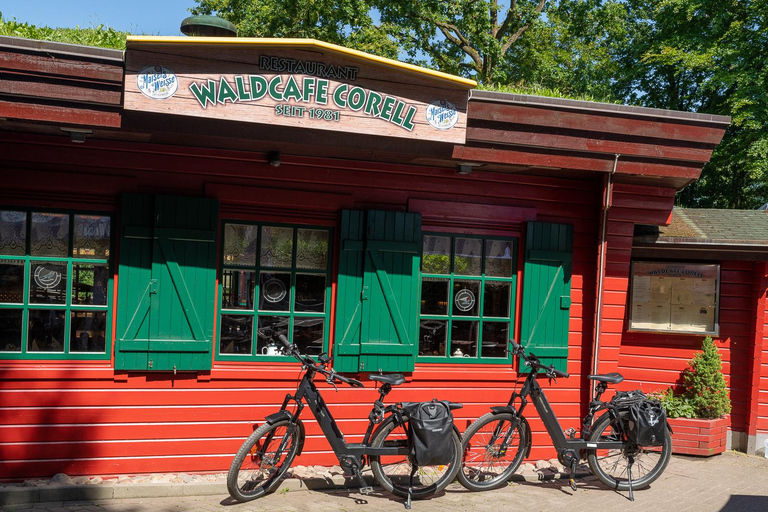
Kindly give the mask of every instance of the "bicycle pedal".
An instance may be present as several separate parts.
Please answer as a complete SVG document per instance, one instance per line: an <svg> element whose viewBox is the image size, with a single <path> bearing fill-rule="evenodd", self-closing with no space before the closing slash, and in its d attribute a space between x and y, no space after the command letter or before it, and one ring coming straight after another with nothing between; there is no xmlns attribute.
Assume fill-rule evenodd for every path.
<svg viewBox="0 0 768 512"><path fill-rule="evenodd" d="M572 478L570 478L569 481L570 486L574 492L575 490L576 492L577 488L576 483L574 479Z"/></svg>
<svg viewBox="0 0 768 512"><path fill-rule="evenodd" d="M564 432L565 436L569 438L570 439L574 439L576 431L575 428L569 428Z"/></svg>
<svg viewBox="0 0 768 512"><path fill-rule="evenodd" d="M364 495L367 495L373 493L373 489L374 490L372 486L365 486L359 488L359 492Z"/></svg>

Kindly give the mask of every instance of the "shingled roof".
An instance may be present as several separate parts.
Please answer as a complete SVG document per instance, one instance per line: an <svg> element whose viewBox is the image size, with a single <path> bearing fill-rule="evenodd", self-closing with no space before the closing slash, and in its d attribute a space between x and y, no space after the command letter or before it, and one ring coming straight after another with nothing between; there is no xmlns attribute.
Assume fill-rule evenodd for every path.
<svg viewBox="0 0 768 512"><path fill-rule="evenodd" d="M659 257L659 251L678 251L716 253L748 253L754 256L761 254L768 260L768 211L759 210L692 209L674 207L669 226L636 226L634 234L633 255ZM699 258L706 255L698 254ZM754 257L745 259L759 259ZM647 254L650 250L653 254Z"/></svg>

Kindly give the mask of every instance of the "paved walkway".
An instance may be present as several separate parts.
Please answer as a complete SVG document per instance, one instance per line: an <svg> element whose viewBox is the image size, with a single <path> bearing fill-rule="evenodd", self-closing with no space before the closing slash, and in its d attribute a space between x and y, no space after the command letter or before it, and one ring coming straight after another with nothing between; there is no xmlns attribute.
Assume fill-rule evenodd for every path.
<svg viewBox="0 0 768 512"><path fill-rule="evenodd" d="M590 512L627 511L720 512L768 512L768 459L730 452L710 458L673 457L665 473L648 489L637 492L635 502L630 502L624 494L605 489L592 475L580 480L578 492L572 492L566 480L513 483L499 490L483 493L470 493L455 483L441 495L413 503L413 512L444 512L458 510L498 512L509 509L518 512L549 511ZM402 501L380 491L368 496L343 490L302 491L279 491L247 504L236 504L223 495L138 499L119 499L83 502L44 503L6 506L3 510L32 510L38 512L144 512L217 511L240 512L273 511L300 512L370 512L405 510Z"/></svg>

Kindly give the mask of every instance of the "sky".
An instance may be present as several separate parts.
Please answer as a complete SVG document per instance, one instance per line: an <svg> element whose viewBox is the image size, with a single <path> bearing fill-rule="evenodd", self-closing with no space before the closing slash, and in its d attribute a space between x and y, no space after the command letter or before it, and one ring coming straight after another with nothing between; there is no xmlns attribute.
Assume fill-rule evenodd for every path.
<svg viewBox="0 0 768 512"><path fill-rule="evenodd" d="M181 35L179 28L182 20L190 15L188 9L198 4L193 0L0 0L0 12L5 20L14 18L18 21L40 26L72 28L79 26L83 28L95 27L102 24L106 27L141 35L155 35L172 36Z"/></svg>

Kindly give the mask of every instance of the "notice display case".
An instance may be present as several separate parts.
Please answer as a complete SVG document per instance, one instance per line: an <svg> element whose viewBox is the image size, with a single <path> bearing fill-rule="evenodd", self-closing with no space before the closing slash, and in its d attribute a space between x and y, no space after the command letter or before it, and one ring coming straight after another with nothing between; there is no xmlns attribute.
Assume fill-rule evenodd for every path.
<svg viewBox="0 0 768 512"><path fill-rule="evenodd" d="M632 265L631 280L631 299L629 319L629 331L668 332L717 335L719 331L718 324L718 311L720 272L720 264L703 264L668 262L633 261Z"/></svg>

